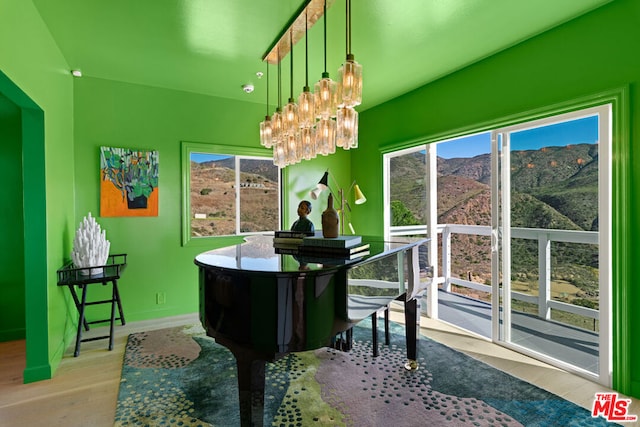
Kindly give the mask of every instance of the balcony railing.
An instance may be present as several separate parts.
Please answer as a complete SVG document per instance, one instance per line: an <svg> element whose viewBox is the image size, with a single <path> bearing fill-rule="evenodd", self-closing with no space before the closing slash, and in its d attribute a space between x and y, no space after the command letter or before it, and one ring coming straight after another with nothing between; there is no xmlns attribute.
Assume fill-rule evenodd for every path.
<svg viewBox="0 0 640 427"><path fill-rule="evenodd" d="M538 240L538 262L539 272L538 287L538 296L515 291L511 292L511 298L538 306L538 316L546 320L551 319L551 309L562 311L598 320L600 315L598 310L551 299L551 242L579 243L598 245L598 232L548 229L522 228L511 228L511 238ZM492 286L451 276L451 234L459 234L481 236L491 236L491 226L448 224L437 224L437 233L442 235L442 244L441 251L442 255L440 275L432 280L437 284L442 284L443 291L450 292L452 284L492 294ZM426 225L391 227L391 236L426 235Z"/></svg>

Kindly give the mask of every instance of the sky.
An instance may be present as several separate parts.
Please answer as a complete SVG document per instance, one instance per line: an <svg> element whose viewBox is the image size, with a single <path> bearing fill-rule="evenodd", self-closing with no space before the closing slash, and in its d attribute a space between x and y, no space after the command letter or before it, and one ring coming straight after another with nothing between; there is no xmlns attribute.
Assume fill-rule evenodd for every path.
<svg viewBox="0 0 640 427"><path fill-rule="evenodd" d="M218 155L214 154L198 153L191 153L190 160L199 163L210 161L219 160L231 157L233 156L228 155Z"/></svg>
<svg viewBox="0 0 640 427"><path fill-rule="evenodd" d="M536 150L544 147L586 143L593 144L598 142L598 120L597 116L585 118L513 133L511 139L511 151L526 150ZM486 132L437 143L437 156L444 158L470 158L482 154L491 153L490 133ZM219 155L200 153L191 153L191 160L199 163L231 157L227 155Z"/></svg>
<svg viewBox="0 0 640 427"><path fill-rule="evenodd" d="M598 116L584 118L570 121L512 133L511 138L511 150L536 150L544 147L586 143L591 144L598 143ZM438 143L437 148L437 155L443 158L474 157L481 154L490 153L491 149L490 133L486 132Z"/></svg>

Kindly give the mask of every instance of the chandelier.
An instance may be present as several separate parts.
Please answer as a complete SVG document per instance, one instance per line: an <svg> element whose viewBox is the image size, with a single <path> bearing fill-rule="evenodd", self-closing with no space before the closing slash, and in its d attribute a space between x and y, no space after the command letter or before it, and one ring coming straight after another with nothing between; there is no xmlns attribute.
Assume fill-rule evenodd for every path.
<svg viewBox="0 0 640 427"><path fill-rule="evenodd" d="M337 147L347 150L358 147L358 114L354 107L360 105L362 97L362 66L356 62L351 49L351 0L346 0L346 59L338 71L337 82L331 79L327 70L327 8L334 0L310 0L262 60L267 61L267 113L264 120L260 123L260 142L263 147L273 149L274 164L281 168L322 155L326 156L335 153ZM313 92L310 88L308 78L308 30L320 17L324 17L324 50L324 70L319 81L315 83ZM305 84L296 104L293 94L293 45L305 36ZM283 110L280 102L281 80L280 63L289 53L290 59L290 96ZM269 116L269 64L278 64L278 106L273 115Z"/></svg>

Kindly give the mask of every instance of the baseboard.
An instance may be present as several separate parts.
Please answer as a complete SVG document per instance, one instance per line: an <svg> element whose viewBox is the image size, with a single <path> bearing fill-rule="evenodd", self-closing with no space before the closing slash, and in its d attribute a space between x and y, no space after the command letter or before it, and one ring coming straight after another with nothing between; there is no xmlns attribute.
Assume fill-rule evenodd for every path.
<svg viewBox="0 0 640 427"><path fill-rule="evenodd" d="M635 398L640 399L640 382L638 381L631 381L631 391L630 396Z"/></svg>
<svg viewBox="0 0 640 427"><path fill-rule="evenodd" d="M26 328L16 328L14 329L4 330L0 331L0 342L5 342L26 339Z"/></svg>
<svg viewBox="0 0 640 427"><path fill-rule="evenodd" d="M25 384L53 378L52 377L52 370L50 364L27 368L23 372L23 381Z"/></svg>

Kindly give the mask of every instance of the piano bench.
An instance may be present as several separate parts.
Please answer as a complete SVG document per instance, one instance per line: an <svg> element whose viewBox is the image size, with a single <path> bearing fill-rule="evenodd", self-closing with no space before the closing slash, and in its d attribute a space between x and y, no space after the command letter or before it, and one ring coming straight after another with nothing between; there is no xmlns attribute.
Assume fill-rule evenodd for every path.
<svg viewBox="0 0 640 427"><path fill-rule="evenodd" d="M379 356L378 341L377 319L379 311L383 311L384 315L385 344L387 347L390 343L389 320L389 306L384 307L371 315L372 331L372 339L373 353L373 357Z"/></svg>
<svg viewBox="0 0 640 427"><path fill-rule="evenodd" d="M372 339L373 357L379 357L378 341L377 318L380 311L384 312L385 340L385 345L390 345L389 318L389 307L387 306L371 314L372 332ZM337 334L332 343L332 348L346 352L350 351L352 347L353 335L353 329L351 328L342 333Z"/></svg>

